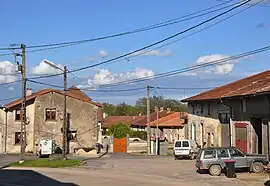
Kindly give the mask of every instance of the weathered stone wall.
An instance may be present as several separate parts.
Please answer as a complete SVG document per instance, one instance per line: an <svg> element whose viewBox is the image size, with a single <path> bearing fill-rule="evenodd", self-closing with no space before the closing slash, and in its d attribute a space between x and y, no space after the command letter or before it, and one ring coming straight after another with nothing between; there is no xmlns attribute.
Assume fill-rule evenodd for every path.
<svg viewBox="0 0 270 186"><path fill-rule="evenodd" d="M34 141L38 143L40 139L54 139L59 147L62 147L62 133L61 129L63 124L63 96L57 93L50 93L36 98L35 105L35 127L34 129L35 137ZM97 141L97 123L97 114L98 108L96 105L81 101L73 98L67 97L67 113L70 114L70 121L69 119L70 130L77 130L77 141L70 142L69 146L71 154L74 150L74 148L81 147L92 147ZM45 121L45 108L56 108L56 121Z"/></svg>
<svg viewBox="0 0 270 186"><path fill-rule="evenodd" d="M180 128L170 129L165 129L164 127L163 131L163 135L166 136L167 136L168 142L170 142L170 143L175 141L176 140L181 139L185 139L184 128L185 127L178 127Z"/></svg>
<svg viewBox="0 0 270 186"><path fill-rule="evenodd" d="M18 106L9 111L7 115L7 122L8 126L7 129L7 153L19 153L20 151L20 144L15 144L15 132L20 132L21 130L21 121L15 121L15 119L16 109L20 109L20 105L18 105ZM26 108L26 117L28 118L29 122L29 123L26 127L26 152L35 152L35 146L33 142L33 137L34 119L34 115L35 103L33 102L28 102Z"/></svg>
<svg viewBox="0 0 270 186"><path fill-rule="evenodd" d="M207 144L208 134L212 135L211 136L211 142L212 140L214 146L220 146L221 144L221 136L220 123L218 119L216 119L190 114L188 115L187 134L187 139L192 139L192 137L196 139L194 139L199 145L203 145ZM192 135L192 131L194 130L195 131L194 135Z"/></svg>

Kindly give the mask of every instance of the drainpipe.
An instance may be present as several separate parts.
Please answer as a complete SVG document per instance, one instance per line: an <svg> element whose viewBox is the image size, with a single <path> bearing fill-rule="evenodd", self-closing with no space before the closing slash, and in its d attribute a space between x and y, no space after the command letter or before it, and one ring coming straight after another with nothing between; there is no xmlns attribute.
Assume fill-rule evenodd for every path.
<svg viewBox="0 0 270 186"><path fill-rule="evenodd" d="M233 142L232 137L232 122L231 124L232 118L232 106L230 106L230 105L223 102L222 99L223 98L220 98L220 102L224 105L228 106L230 109L230 118L228 119L230 119L229 123L229 127L230 141L230 146L232 146L232 140Z"/></svg>

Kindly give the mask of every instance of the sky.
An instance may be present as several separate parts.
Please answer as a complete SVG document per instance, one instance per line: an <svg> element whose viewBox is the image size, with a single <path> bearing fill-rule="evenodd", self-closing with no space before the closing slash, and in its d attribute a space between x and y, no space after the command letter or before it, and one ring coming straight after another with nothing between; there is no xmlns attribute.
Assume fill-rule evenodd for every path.
<svg viewBox="0 0 270 186"><path fill-rule="evenodd" d="M18 44L23 43L27 46L56 43L100 37L132 30L155 24L189 14L221 3L220 1L214 0L195 1L197 0L145 1L140 0L132 1L92 1L86 0L74 1L54 0L41 1L27 0L23 2L12 0L5 0L0 2L1 10L0 48L5 48L12 44ZM157 74L168 71L184 68L191 65L202 64L210 61L217 60L242 53L269 45L270 37L270 0L265 0L263 6L257 5L223 22L201 32L162 48L143 51L141 56L132 55L125 59L114 63L106 64L74 73L76 77L68 74L68 86L75 85L81 88L90 88L94 91L86 91L93 100L100 102L107 102L115 104L123 102L134 104L139 97L145 96L146 91L142 89L134 91L118 92L102 92L93 90L104 89L101 85L119 82L136 78L153 77ZM95 64L138 49L191 27L221 12L214 13L183 22L152 30L68 47L38 52L26 53L27 77L31 77L49 74L59 73L59 71L48 66L42 61L47 60L61 68L65 65L70 70ZM150 95L161 95L172 98L179 99L197 94L212 87L216 87L259 72L269 69L270 52L268 51L245 58L232 61L227 63L159 79L153 79L139 83L122 86L111 87L111 89L123 89L140 88L149 85L154 86L180 88L204 88L195 90L182 89L170 90L153 89ZM12 82L20 78L20 76L13 76L17 69L13 55L1 56L1 54L10 53L10 51L0 50L0 83ZM14 83L0 86L1 99L21 97L21 83ZM64 79L60 76L36 80L38 81L62 86ZM51 87L28 82L27 86L35 91ZM169 42L195 32L209 25L208 24L169 40ZM250 4L235 10L224 17L216 20L217 21L245 8L260 0L252 0ZM0 101L1 105L8 101ZM20 58L16 59L20 62Z"/></svg>

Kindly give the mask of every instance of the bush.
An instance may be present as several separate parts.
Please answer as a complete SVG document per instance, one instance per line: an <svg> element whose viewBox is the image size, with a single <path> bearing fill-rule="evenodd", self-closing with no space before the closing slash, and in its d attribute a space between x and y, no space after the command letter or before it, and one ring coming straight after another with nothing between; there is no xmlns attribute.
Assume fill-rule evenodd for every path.
<svg viewBox="0 0 270 186"><path fill-rule="evenodd" d="M113 126L109 128L109 132L112 136L113 135L114 138L123 138L127 136L127 134L131 133L130 132L130 128L129 126L122 123L120 123L118 124Z"/></svg>
<svg viewBox="0 0 270 186"><path fill-rule="evenodd" d="M135 131L131 130L129 134L129 137L135 138L139 138L145 140L147 140L147 131Z"/></svg>

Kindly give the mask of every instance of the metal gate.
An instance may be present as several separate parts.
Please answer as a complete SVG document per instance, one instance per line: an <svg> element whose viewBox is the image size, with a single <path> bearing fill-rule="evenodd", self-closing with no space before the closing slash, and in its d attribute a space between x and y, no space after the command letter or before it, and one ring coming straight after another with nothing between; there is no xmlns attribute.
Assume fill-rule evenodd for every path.
<svg viewBox="0 0 270 186"><path fill-rule="evenodd" d="M127 151L127 138L119 138L121 139L117 138L114 138L113 141L113 152L122 152L126 153Z"/></svg>
<svg viewBox="0 0 270 186"><path fill-rule="evenodd" d="M236 143L236 147L243 151L243 152L247 153L247 123L235 123L235 133Z"/></svg>

